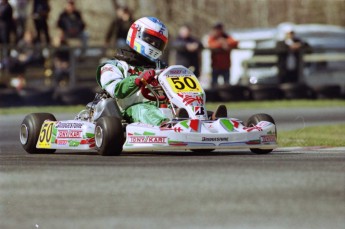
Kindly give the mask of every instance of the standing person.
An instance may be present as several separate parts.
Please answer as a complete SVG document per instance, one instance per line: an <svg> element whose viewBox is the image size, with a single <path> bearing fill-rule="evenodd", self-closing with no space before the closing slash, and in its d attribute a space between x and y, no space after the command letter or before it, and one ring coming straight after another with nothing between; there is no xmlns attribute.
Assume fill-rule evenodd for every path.
<svg viewBox="0 0 345 229"><path fill-rule="evenodd" d="M278 51L278 64L279 74L280 83L296 83L298 82L302 72L302 60L304 52L308 46L308 44L299 38L295 36L295 32L290 28L285 31L285 35L284 40L277 43L276 47Z"/></svg>
<svg viewBox="0 0 345 229"><path fill-rule="evenodd" d="M8 2L8 0L0 0L0 44L4 44L6 45L10 43L10 36L11 32L14 27L13 16L13 10L11 6Z"/></svg>
<svg viewBox="0 0 345 229"><path fill-rule="evenodd" d="M117 48L121 48L126 46L126 43L127 33L130 27L134 22L132 14L129 8L128 7L124 7L124 8L121 7L116 10L116 16L110 24L105 38L105 43L107 46L111 44L111 40L113 36L115 39L115 45Z"/></svg>
<svg viewBox="0 0 345 229"><path fill-rule="evenodd" d="M86 50L88 42L88 36L85 30L86 25L85 24L80 11L76 8L75 3L73 0L68 0L65 6L65 7L64 11L60 14L58 20L57 25L60 30L60 40L63 40L72 38L76 38L81 40L82 46L82 56Z"/></svg>
<svg viewBox="0 0 345 229"><path fill-rule="evenodd" d="M15 21L16 29L16 38L17 42L23 38L25 30L26 30L27 10L29 1L27 0L10 0L10 3L13 8L13 17Z"/></svg>
<svg viewBox="0 0 345 229"><path fill-rule="evenodd" d="M175 63L179 65L182 65L188 68L192 67L193 69L194 74L198 77L200 76L200 54L203 47L200 41L192 36L191 34L191 30L190 26L186 25L182 25L184 26L180 27L178 36L174 42L173 41L172 47L176 49L176 59Z"/></svg>
<svg viewBox="0 0 345 229"><path fill-rule="evenodd" d="M36 39L37 42L41 43L41 32L43 32L45 39L46 44L49 45L51 40L49 32L48 24L47 22L50 10L50 8L48 0L34 0L33 5L33 18L36 31L37 34Z"/></svg>
<svg viewBox="0 0 345 229"><path fill-rule="evenodd" d="M212 74L212 87L217 86L218 78L221 74L224 79L224 84L230 84L230 75L231 59L230 54L231 56L231 50L238 47L238 41L235 40L229 35L224 31L224 27L222 23L217 23L213 27L208 40L208 46L211 50Z"/></svg>

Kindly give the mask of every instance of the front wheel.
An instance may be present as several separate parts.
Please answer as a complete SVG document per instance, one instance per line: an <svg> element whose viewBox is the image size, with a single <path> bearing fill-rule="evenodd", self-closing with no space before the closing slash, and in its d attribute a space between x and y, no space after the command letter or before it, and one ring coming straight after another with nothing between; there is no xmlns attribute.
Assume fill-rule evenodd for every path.
<svg viewBox="0 0 345 229"><path fill-rule="evenodd" d="M264 121L270 122L274 124L275 124L275 122L273 118L270 115L266 114L255 114L248 119L247 123L247 127L249 127L257 125L259 122ZM267 154L273 151L273 149L266 149L250 148L251 152L255 153L256 154ZM275 134L277 138L277 132L275 129Z"/></svg>
<svg viewBox="0 0 345 229"><path fill-rule="evenodd" d="M105 156L117 156L121 154L123 148L124 138L124 134L121 121L120 119L115 117L106 116L98 119L95 128L95 140L96 146L100 155Z"/></svg>
<svg viewBox="0 0 345 229"><path fill-rule="evenodd" d="M36 146L40 133L41 127L44 121L47 120L56 121L56 119L52 114L48 113L33 113L26 116L23 121L20 128L20 141L25 151L29 153L30 154L42 154L53 153L57 150L53 149L37 149Z"/></svg>

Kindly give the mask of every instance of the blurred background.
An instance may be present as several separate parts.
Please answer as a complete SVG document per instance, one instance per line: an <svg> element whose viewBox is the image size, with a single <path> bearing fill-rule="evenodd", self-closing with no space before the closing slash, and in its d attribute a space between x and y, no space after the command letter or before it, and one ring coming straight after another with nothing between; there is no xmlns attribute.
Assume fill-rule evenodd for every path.
<svg viewBox="0 0 345 229"><path fill-rule="evenodd" d="M0 31L1 35L0 88L0 106L46 105L63 104L84 104L93 99L94 95L99 89L95 80L96 67L103 61L113 56L115 48L123 48L128 28L133 21L144 16L153 16L162 20L169 29L169 44L163 59L168 64L184 64L195 72L205 89L208 101L229 101L299 99L345 98L345 1L341 0L180 0L173 1L163 0L77 0L73 1L17 0L0 0ZM222 53L230 58L222 58L227 69L217 69L219 49L212 46L211 38L217 31L231 40ZM188 48L187 42L196 48ZM229 81L226 75L229 70Z"/></svg>

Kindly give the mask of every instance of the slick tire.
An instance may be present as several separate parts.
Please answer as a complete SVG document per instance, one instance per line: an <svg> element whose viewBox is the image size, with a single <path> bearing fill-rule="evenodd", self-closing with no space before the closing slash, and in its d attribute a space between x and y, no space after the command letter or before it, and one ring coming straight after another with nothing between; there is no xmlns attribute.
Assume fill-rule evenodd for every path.
<svg viewBox="0 0 345 229"><path fill-rule="evenodd" d="M32 106L39 106L52 105L54 104L53 97L53 89L43 90L41 90L33 88L23 88L19 93L20 96L25 105Z"/></svg>
<svg viewBox="0 0 345 229"><path fill-rule="evenodd" d="M328 85L326 86L321 86L315 87L313 88L318 96L318 98L323 98L321 99L327 98L331 99L336 98L340 98L341 96L341 87L338 85Z"/></svg>
<svg viewBox="0 0 345 229"><path fill-rule="evenodd" d="M44 121L47 120L56 121L56 119L53 114L47 113L33 113L26 116L23 121L20 128L20 140L22 147L23 145L24 150L30 154L48 154L53 153L57 150L53 149L37 149L36 146L40 133L41 127Z"/></svg>
<svg viewBox="0 0 345 229"><path fill-rule="evenodd" d="M95 130L95 141L97 149L99 154L103 156L119 156L122 152L124 141L124 134L122 124L120 119L115 117L106 116L98 119L96 123Z"/></svg>
<svg viewBox="0 0 345 229"><path fill-rule="evenodd" d="M284 83L278 86L284 93L285 99L314 99L316 98L316 94L310 87L305 84L297 83Z"/></svg>
<svg viewBox="0 0 345 229"><path fill-rule="evenodd" d="M220 97L217 89L207 89L206 91L205 89L206 99L209 102L220 102L221 100L221 98Z"/></svg>
<svg viewBox="0 0 345 229"><path fill-rule="evenodd" d="M88 87L82 86L78 87L68 88L58 88L55 94L56 99L64 104L69 105L73 105L86 104L94 99L94 94L93 89Z"/></svg>
<svg viewBox="0 0 345 229"><path fill-rule="evenodd" d="M5 107L22 106L23 104L23 102L21 98L16 90L12 88L3 88L5 89L0 89L0 107Z"/></svg>
<svg viewBox="0 0 345 229"><path fill-rule="evenodd" d="M256 114L254 115L253 115L248 119L247 124L246 126L248 127L257 125L260 121L267 121L272 123L275 124L275 122L273 118L270 115L266 114ZM273 149L264 149L250 148L251 152L255 153L256 154L267 154L273 151L271 150ZM277 138L277 131L275 131L276 135Z"/></svg>
<svg viewBox="0 0 345 229"><path fill-rule="evenodd" d="M255 100L279 100L284 98L284 94L282 90L276 85L252 85L250 87L252 98Z"/></svg>

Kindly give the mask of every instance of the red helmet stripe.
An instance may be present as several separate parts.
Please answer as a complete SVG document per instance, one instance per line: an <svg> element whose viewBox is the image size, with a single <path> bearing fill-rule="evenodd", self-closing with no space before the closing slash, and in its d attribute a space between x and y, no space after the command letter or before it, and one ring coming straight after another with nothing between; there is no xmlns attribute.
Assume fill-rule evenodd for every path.
<svg viewBox="0 0 345 229"><path fill-rule="evenodd" d="M138 30L135 24L132 24L131 29L132 27L133 32L132 30L132 34L130 42L130 47L133 48L134 48L134 43Z"/></svg>
<svg viewBox="0 0 345 229"><path fill-rule="evenodd" d="M168 39L167 38L167 37L160 33L150 29L145 29L145 31L149 34L157 37L164 41L166 43Z"/></svg>

